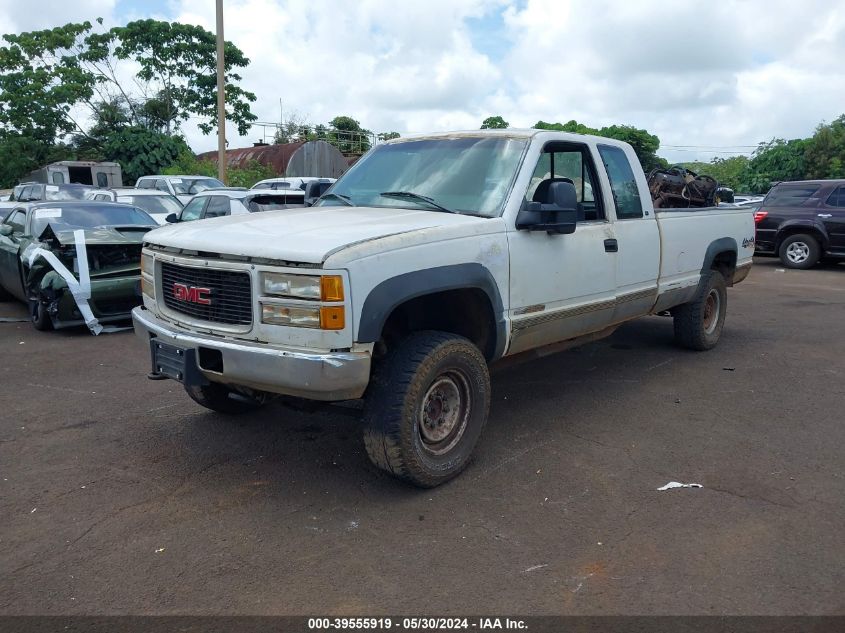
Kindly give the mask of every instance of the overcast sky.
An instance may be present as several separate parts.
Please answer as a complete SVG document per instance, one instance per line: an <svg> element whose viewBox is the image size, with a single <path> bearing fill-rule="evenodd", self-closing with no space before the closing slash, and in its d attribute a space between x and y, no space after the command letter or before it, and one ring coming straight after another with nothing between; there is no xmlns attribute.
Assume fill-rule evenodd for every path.
<svg viewBox="0 0 845 633"><path fill-rule="evenodd" d="M338 114L350 115L372 131L416 132L477 128L485 117L500 114L514 127L529 127L540 119L552 122L574 120L596 127L617 123L644 127L661 138L661 155L673 162L734 155L773 137L796 138L810 135L817 124L845 113L845 2L831 0L682 2L639 0L225 0L226 38L238 45L253 62L243 73L243 86L259 97L253 109L261 122L280 119L280 99L286 113L294 112L314 123L326 122ZM192 23L214 30L214 0L0 0L0 23L5 32L18 32L102 17L111 25L146 16ZM214 149L216 141L188 124L183 130L195 151ZM246 146L263 135L256 127L248 137L237 140L230 131L230 147Z"/></svg>

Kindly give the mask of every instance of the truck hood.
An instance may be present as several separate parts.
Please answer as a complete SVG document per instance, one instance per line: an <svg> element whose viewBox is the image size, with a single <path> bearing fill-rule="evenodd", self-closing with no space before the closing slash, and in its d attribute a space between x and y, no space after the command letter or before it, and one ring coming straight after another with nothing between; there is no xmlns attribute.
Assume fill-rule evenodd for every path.
<svg viewBox="0 0 845 633"><path fill-rule="evenodd" d="M312 207L255 213L189 222L162 227L147 234L145 241L161 246L186 250L314 264L322 264L330 255L350 246L395 235L436 227L455 226L490 222L485 218L434 211L411 209L359 207Z"/></svg>

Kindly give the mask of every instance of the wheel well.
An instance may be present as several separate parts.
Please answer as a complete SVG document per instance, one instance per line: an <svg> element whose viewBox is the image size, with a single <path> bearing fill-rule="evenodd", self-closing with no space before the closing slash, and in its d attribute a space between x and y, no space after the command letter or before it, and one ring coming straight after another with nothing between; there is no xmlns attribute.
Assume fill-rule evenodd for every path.
<svg viewBox="0 0 845 633"><path fill-rule="evenodd" d="M711 265L711 269L714 270L719 271L725 279L728 285L732 285L734 273L736 269L737 254L733 251L722 251L715 256Z"/></svg>
<svg viewBox="0 0 845 633"><path fill-rule="evenodd" d="M789 237L796 234L806 234L816 238L821 248L825 248L825 239L822 233L817 228L810 226L800 226L796 225L794 226L786 227L778 232L775 247L775 252L778 253L782 242Z"/></svg>
<svg viewBox="0 0 845 633"><path fill-rule="evenodd" d="M453 333L469 339L480 349L488 361L492 360L496 349L496 327L493 309L490 301L484 290L471 288L437 292L411 299L394 308L385 322L377 348L384 352L414 331L435 330Z"/></svg>

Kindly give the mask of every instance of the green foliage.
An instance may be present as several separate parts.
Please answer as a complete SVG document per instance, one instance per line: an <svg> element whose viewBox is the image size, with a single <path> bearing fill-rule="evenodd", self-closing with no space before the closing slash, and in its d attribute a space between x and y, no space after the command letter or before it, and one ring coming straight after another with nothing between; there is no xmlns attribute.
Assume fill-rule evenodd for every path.
<svg viewBox="0 0 845 633"><path fill-rule="evenodd" d="M656 155L660 143L659 138L645 130L626 125L615 125L599 129L591 128L574 120L564 123L549 123L539 120L533 127L537 129L545 129L572 133L593 135L616 139L631 144L641 163L643 168L646 173L657 167L665 168L668 164L665 160Z"/></svg>
<svg viewBox="0 0 845 633"><path fill-rule="evenodd" d="M77 158L74 149L64 144L48 145L35 138L14 133L0 132L0 188L9 188L17 184L22 177L48 163L65 160L72 160Z"/></svg>
<svg viewBox="0 0 845 633"><path fill-rule="evenodd" d="M829 124L822 124L818 126L813 137L808 141L805 152L805 165L807 178L816 179L834 179L845 178L845 113Z"/></svg>
<svg viewBox="0 0 845 633"><path fill-rule="evenodd" d="M745 175L748 165L750 159L745 156L736 156L728 158L715 158L711 163L695 162L684 163L683 166L690 170L699 174L709 175L718 181L720 185L728 187L737 192L745 192L744 181Z"/></svg>
<svg viewBox="0 0 845 633"><path fill-rule="evenodd" d="M10 129L46 142L73 131L86 133L71 114L75 107L86 106L94 116L104 105L120 104L128 114L132 126L147 125L170 132L173 126L192 117L204 119L197 125L207 135L216 128L216 40L214 34L198 26L154 20L139 20L105 31L94 31L91 22L73 23L52 29L3 36L8 45L0 49L0 123ZM256 118L249 108L257 97L237 86L242 77L233 70L247 66L249 61L233 43L227 41L225 48L227 118L233 121L242 135ZM118 79L117 67L122 62L137 64L135 92Z"/></svg>
<svg viewBox="0 0 845 633"><path fill-rule="evenodd" d="M483 121L480 129L505 129L509 127L509 123L503 119L504 118L498 115L496 116L492 116L485 119Z"/></svg>
<svg viewBox="0 0 845 633"><path fill-rule="evenodd" d="M362 128L359 122L351 117L342 115L336 117L329 122L331 128L326 131L325 140L338 148L341 152L354 154L361 153L368 151L372 144L370 139L374 134L369 130Z"/></svg>
<svg viewBox="0 0 845 633"><path fill-rule="evenodd" d="M385 141L400 138L400 133L393 131L391 132L383 132L378 134L377 138L381 141Z"/></svg>
<svg viewBox="0 0 845 633"><path fill-rule="evenodd" d="M77 52L84 44L85 37L92 27L89 21L45 30L2 36L9 45L0 47L0 123L9 132L13 132L45 144L52 144L58 136L81 129L70 113L77 104L91 102L98 81L85 67Z"/></svg>
<svg viewBox="0 0 845 633"><path fill-rule="evenodd" d="M760 143L753 154L742 179L740 188L751 193L766 193L770 188L772 182L806 179L805 158L805 153L808 143L807 139L794 139L787 141L783 139L774 139L768 142Z"/></svg>
<svg viewBox="0 0 845 633"><path fill-rule="evenodd" d="M261 164L253 160L248 163L244 168L229 168L227 171L227 185L235 187L245 187L249 188L259 181L277 176L272 168Z"/></svg>
<svg viewBox="0 0 845 633"><path fill-rule="evenodd" d="M76 156L89 159L107 159L112 155L119 156L129 180L143 164L160 167L185 143L179 137L165 141L154 133L171 133L190 118L199 118L198 127L207 135L216 129L216 37L198 26L144 19L107 30L102 29L102 20L97 20L99 28L86 21L40 31L3 35L6 45L0 47L0 142L0 156L7 156L2 169L3 178L14 181L43 165L58 146L63 159L69 150L56 142L72 133ZM233 43L225 43L227 118L235 123L240 134L245 134L256 117L249 108L256 96L238 87L241 77L234 69L246 67L249 61ZM119 65L128 63L140 66L131 85L119 79ZM119 147L124 139L135 149L146 146L153 148L150 156L134 157ZM152 132L141 136L140 128Z"/></svg>
<svg viewBox="0 0 845 633"><path fill-rule="evenodd" d="M141 176L160 173L191 150L181 137L170 136L140 127L131 127L110 133L105 138L102 145L102 156L104 160L120 162L125 183L133 183Z"/></svg>
<svg viewBox="0 0 845 633"><path fill-rule="evenodd" d="M277 176L272 168L261 164L256 161L250 161L245 167L241 168L228 167L227 172L227 186L251 188L258 181ZM216 162L209 160L198 160L192 153L188 152L181 155L174 164L160 172L167 175L197 175L218 178L218 168Z"/></svg>

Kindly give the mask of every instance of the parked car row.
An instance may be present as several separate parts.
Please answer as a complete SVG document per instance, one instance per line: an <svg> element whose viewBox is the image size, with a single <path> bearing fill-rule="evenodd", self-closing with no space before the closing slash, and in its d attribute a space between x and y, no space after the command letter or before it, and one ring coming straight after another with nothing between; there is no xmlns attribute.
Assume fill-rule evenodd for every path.
<svg viewBox="0 0 845 633"><path fill-rule="evenodd" d="M313 204L335 179L307 178L280 178L259 182L251 189L226 187L217 179L200 176L176 176L154 175L140 178L134 187L97 188L89 185L27 182L15 187L10 196L11 200L0 203L0 299L17 299L27 303L33 326L41 330L87 324L96 334L103 323L128 319L132 308L141 303L141 246L147 232L164 224L201 220L208 218L301 207Z"/></svg>

